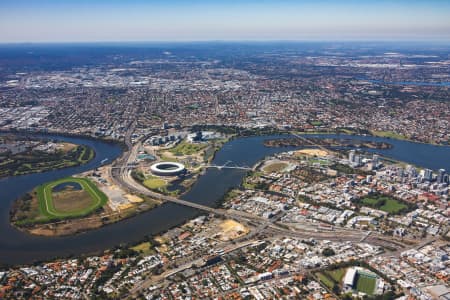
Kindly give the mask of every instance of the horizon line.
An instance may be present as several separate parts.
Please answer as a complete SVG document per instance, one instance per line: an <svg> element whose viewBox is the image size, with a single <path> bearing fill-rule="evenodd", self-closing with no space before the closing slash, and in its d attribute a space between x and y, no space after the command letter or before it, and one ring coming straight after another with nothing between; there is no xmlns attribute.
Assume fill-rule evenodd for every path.
<svg viewBox="0 0 450 300"><path fill-rule="evenodd" d="M70 41L18 41L4 42L0 41L0 45L28 45L51 44L147 44L145 43L152 44L175 43L179 44L196 43L284 43L307 42L315 43L328 42L339 42L343 43L350 42L359 42L364 43L368 42L391 43L439 43L443 44L447 43L450 44L450 38L446 39L438 39L434 38L426 39L400 39L396 38L364 39L346 39L348 38L338 39L333 38L331 39L199 39L185 40L181 39L165 40L131 40L121 41L117 40L77 41L78 40Z"/></svg>

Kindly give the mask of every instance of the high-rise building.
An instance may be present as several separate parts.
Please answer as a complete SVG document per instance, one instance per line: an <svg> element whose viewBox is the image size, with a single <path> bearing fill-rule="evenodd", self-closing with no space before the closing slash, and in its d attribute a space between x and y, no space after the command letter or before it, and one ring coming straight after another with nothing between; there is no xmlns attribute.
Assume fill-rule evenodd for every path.
<svg viewBox="0 0 450 300"><path fill-rule="evenodd" d="M423 178L428 181L431 181L433 177L433 173L432 170L428 169L424 169Z"/></svg>
<svg viewBox="0 0 450 300"><path fill-rule="evenodd" d="M372 161L374 168L378 168L380 163L379 160L379 155L375 154L374 153L372 160Z"/></svg>
<svg viewBox="0 0 450 300"><path fill-rule="evenodd" d="M446 172L446 170L444 169L439 169L437 177L437 182L440 183L444 183Z"/></svg>
<svg viewBox="0 0 450 300"><path fill-rule="evenodd" d="M407 165L405 169L406 173L412 178L413 178L417 177L418 173L416 168L411 165Z"/></svg>
<svg viewBox="0 0 450 300"><path fill-rule="evenodd" d="M349 153L349 158L348 158L350 163L354 163L355 161L355 150L351 150Z"/></svg>

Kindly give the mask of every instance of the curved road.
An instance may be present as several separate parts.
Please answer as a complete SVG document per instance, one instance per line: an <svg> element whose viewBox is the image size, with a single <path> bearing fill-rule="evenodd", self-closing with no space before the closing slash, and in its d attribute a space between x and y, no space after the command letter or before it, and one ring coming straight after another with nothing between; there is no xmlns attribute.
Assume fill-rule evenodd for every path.
<svg viewBox="0 0 450 300"><path fill-rule="evenodd" d="M274 220L263 218L255 215L240 211L219 209L169 196L154 192L146 188L132 178L130 164L136 160L137 152L141 144L140 140L133 146L131 142L131 130L126 139L126 144L130 146L122 158L116 161L112 168L110 168L111 176L116 184L129 191L146 195L159 200L173 203L189 207L241 221L259 224L255 233L258 234L266 230L278 233L283 233L287 235L293 235L304 238L313 238L335 240L345 240L358 241L369 240L373 243L381 246L387 243L395 244L403 249L406 245L391 237L384 236L377 233L368 233L368 231L361 231L346 229L341 229L332 231L313 229L307 226L300 231L290 229L286 229L276 225Z"/></svg>

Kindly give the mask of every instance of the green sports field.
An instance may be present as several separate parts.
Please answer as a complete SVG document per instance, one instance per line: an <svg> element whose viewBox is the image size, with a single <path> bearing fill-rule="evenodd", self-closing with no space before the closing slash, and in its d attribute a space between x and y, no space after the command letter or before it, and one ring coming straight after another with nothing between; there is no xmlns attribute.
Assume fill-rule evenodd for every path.
<svg viewBox="0 0 450 300"><path fill-rule="evenodd" d="M364 205L378 209L392 214L396 214L402 211L403 210L408 208L409 207L398 200L397 200L391 197L382 195L377 195L373 196L368 196L361 199L361 203Z"/></svg>
<svg viewBox="0 0 450 300"><path fill-rule="evenodd" d="M50 182L42 185L37 188L37 195L40 213L50 219L60 219L85 216L106 204L107 200L107 196L97 188L93 182L85 178L78 178L70 177ZM53 188L64 183L75 183L81 186L82 190L78 191L69 191L55 192Z"/></svg>
<svg viewBox="0 0 450 300"><path fill-rule="evenodd" d="M356 290L364 293L368 295L373 295L375 288L376 283L376 279L375 278L360 274L358 274L356 280Z"/></svg>

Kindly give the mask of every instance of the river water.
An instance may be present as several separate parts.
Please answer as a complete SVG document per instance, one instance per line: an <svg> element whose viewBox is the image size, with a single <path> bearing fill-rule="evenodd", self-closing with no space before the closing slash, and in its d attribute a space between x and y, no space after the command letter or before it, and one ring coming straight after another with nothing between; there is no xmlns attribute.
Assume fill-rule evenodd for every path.
<svg viewBox="0 0 450 300"><path fill-rule="evenodd" d="M405 86L403 85L414 86L421 86L442 87L450 87L450 82L430 82L410 81L392 81L374 80L366 79L364 80L373 83L385 85L400 85Z"/></svg>
<svg viewBox="0 0 450 300"><path fill-rule="evenodd" d="M42 183L71 175L98 167L104 158L112 160L120 154L120 148L116 145L88 139L49 136L57 139L90 146L96 151L96 158L87 164L82 166L40 174L36 174L7 178L0 181L0 263L18 264L50 259L54 257L61 257L98 252L122 243L134 242L140 240L145 236L161 232L179 224L195 216L198 212L193 209L170 203L161 206L132 218L78 235L63 237L48 237L32 236L17 230L9 224L9 210L12 202L21 195ZM391 158L433 169L445 168L450 170L450 146L438 146L384 138L360 136L334 135L307 135L312 137L325 138L344 138L387 142L393 145L393 149L381 150L369 150ZM215 207L229 188L238 186L245 174L244 170L228 169L208 169L205 174L201 176L189 192L182 197L186 200ZM268 148L263 145L264 140L283 136L257 136L259 137L238 138L227 143L217 153L212 164L222 165L230 161L230 165L251 166L271 154L297 149L293 147L275 148Z"/></svg>

